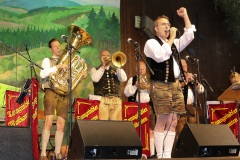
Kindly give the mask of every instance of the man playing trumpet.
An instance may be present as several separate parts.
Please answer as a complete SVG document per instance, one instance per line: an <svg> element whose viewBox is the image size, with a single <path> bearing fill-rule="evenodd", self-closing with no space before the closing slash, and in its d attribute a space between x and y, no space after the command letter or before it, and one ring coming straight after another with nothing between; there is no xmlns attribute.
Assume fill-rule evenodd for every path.
<svg viewBox="0 0 240 160"><path fill-rule="evenodd" d="M94 95L89 95L89 99L96 100L100 100L99 111L99 119L102 120L122 120L122 101L120 98L120 82L124 82L127 80L127 76L124 70L121 68L114 69L110 64L111 60L110 52L107 50L102 50L100 56L101 64L100 66L95 68L95 67L91 69L91 73L90 73L92 81L93 81L94 89Z"/></svg>

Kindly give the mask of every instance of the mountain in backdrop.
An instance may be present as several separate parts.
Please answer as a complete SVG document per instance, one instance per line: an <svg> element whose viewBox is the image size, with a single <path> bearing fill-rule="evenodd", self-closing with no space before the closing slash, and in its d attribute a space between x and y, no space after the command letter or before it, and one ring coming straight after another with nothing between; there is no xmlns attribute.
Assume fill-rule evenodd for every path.
<svg viewBox="0 0 240 160"><path fill-rule="evenodd" d="M21 8L29 11L35 9L45 7L70 7L77 6L81 5L81 4L68 0L5 0L0 2L0 6L6 6L10 7Z"/></svg>
<svg viewBox="0 0 240 160"><path fill-rule="evenodd" d="M45 7L72 7L82 5L89 5L87 4L100 5L108 6L119 7L120 5L120 0L1 0L0 2L0 6L6 6L10 7L21 8L29 11L35 9Z"/></svg>

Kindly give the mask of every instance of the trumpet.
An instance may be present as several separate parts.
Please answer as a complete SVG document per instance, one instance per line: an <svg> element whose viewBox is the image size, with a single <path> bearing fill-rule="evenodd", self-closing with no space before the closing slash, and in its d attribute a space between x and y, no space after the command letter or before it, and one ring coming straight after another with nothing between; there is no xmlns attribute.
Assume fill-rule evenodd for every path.
<svg viewBox="0 0 240 160"><path fill-rule="evenodd" d="M116 67L120 68L126 64L127 60L126 55L122 52L116 52L111 56L113 57L109 57L109 56L103 58L103 61L104 59L105 63L109 63L112 62L112 64Z"/></svg>
<svg viewBox="0 0 240 160"><path fill-rule="evenodd" d="M108 63L112 61L112 58L108 56L106 57L103 58L103 59L105 63Z"/></svg>

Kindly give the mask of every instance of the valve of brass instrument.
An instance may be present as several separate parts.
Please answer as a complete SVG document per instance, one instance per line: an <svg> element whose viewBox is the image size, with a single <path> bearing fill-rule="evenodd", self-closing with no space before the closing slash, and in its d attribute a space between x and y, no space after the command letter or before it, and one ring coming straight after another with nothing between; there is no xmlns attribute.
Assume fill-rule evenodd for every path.
<svg viewBox="0 0 240 160"><path fill-rule="evenodd" d="M150 79L148 75L147 74L144 74L140 75L140 79L139 77L140 81L140 88L143 90L151 88L150 87Z"/></svg>
<svg viewBox="0 0 240 160"><path fill-rule="evenodd" d="M105 63L107 64L111 62L112 60L113 59L109 56L105 56L107 57L103 57Z"/></svg>

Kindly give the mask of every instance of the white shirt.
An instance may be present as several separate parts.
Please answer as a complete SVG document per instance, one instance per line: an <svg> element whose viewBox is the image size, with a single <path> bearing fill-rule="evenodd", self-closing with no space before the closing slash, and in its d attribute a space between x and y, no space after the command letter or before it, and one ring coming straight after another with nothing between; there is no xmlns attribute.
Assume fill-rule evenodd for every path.
<svg viewBox="0 0 240 160"><path fill-rule="evenodd" d="M190 88L188 88L187 102L187 104L193 104L194 102L194 94L192 89ZM198 94L200 94L204 92L204 88L203 85L200 84L200 86L198 90L197 88Z"/></svg>
<svg viewBox="0 0 240 160"><path fill-rule="evenodd" d="M44 69L40 71L40 77L43 79L49 76L58 70L56 66L52 66L51 68L50 59L48 58L44 58L42 62L42 63L41 67Z"/></svg>
<svg viewBox="0 0 240 160"><path fill-rule="evenodd" d="M169 59L172 54L171 47L167 42L161 39L163 43L163 45L160 45L158 41L155 39L149 39L146 43L144 47L144 52L146 56L147 57L151 58L157 62L158 63L163 62ZM194 31L196 31L195 27L193 24L192 27L188 29L184 28L184 34L178 39L174 39L174 43L178 51L179 52L180 52L187 47L194 38ZM174 60L174 70L175 78L178 78L180 74L179 66L178 65L175 59Z"/></svg>
<svg viewBox="0 0 240 160"><path fill-rule="evenodd" d="M124 89L124 93L126 97L129 97L134 95L137 89L138 88L134 85L132 85L133 77L131 77L128 81L128 82ZM146 89L142 90L140 90L140 103L146 103L150 101L149 91ZM138 95L137 93L136 100L137 102L138 100Z"/></svg>
<svg viewBox="0 0 240 160"><path fill-rule="evenodd" d="M104 73L104 69L101 67L97 70L94 66L91 70L90 76L91 76L92 81L96 83L96 82L100 82L99 81L102 77ZM119 68L117 69L115 74L117 75L118 79L120 82L124 82L127 81L127 76L125 72L122 68ZM108 70L109 69L109 65L107 68L104 68Z"/></svg>

